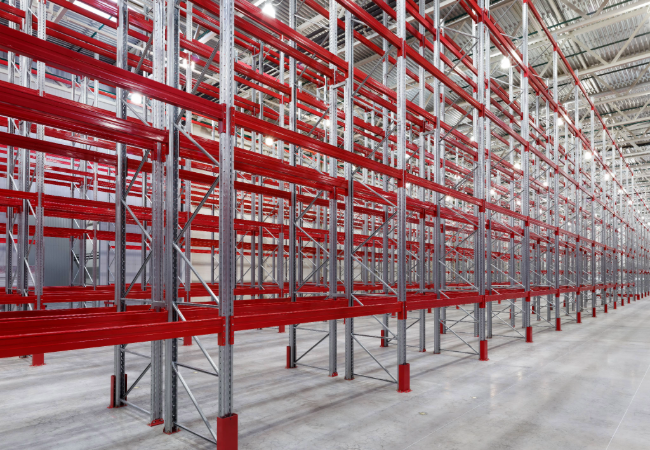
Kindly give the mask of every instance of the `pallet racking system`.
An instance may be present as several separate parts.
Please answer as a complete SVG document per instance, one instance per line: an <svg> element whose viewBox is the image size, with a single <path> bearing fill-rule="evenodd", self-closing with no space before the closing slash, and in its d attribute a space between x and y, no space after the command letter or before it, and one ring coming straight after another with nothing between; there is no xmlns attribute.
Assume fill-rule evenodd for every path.
<svg viewBox="0 0 650 450"><path fill-rule="evenodd" d="M424 0L370 1L364 5L348 0L288 0L288 22L270 16L248 0L184 1L36 0L36 10L26 1L0 3L0 49L8 53L6 77L0 84L0 144L4 147L6 183L0 203L5 210L5 293L0 300L0 357L31 355L33 365L43 364L46 352L114 345L111 406L143 409L152 425L163 424L166 434L185 429L226 449L237 448L237 417L233 401L233 348L236 332L264 327L288 328L286 368L300 367L302 357L322 342L329 344L328 376L338 376L337 337L340 319L344 319L344 378L368 376L355 371L354 351L367 351L400 393L410 391L409 347L426 352L426 322L434 327L433 354L440 353L448 340L459 339L481 360L488 359L488 343L496 324L526 342L533 342L534 319L561 331L562 320L582 323L585 309L594 316L648 295L648 229L641 218L649 210L634 188L634 174L533 2L515 3L521 14L521 35L514 44L485 0L459 0L450 11L460 11L472 22L471 34L446 27L439 0L427 6ZM179 371L177 337L200 346L219 381L216 433ZM70 275L68 286L44 287L45 236L69 240ZM375 318L382 347L396 348L396 366L382 366L353 329L358 317ZM129 387L126 375L127 343L151 342L150 363ZM176 407L180 383L208 428L207 435L179 424ZM328 321L328 332L306 352L298 355L298 324ZM551 61L540 75L529 61L529 23L539 31ZM127 395L148 371L152 379L149 411L128 402ZM295 25L301 13L329 24L306 36ZM91 37L60 21L66 10L87 19L82 25L96 31ZM203 348L199 335L219 334L219 355L215 359ZM360 69L354 54L361 50L372 53L367 71ZM473 340L456 333L458 323L471 323ZM407 345L407 329L417 325L417 345ZM46 217L69 221L70 227L46 226ZM559 98L573 95L573 117ZM570 80L560 88L557 71L563 70ZM493 65L494 52L505 58L501 65ZM130 277L127 262L137 264ZM28 263L33 246L36 263ZM200 254L209 260L199 267Z"/></svg>

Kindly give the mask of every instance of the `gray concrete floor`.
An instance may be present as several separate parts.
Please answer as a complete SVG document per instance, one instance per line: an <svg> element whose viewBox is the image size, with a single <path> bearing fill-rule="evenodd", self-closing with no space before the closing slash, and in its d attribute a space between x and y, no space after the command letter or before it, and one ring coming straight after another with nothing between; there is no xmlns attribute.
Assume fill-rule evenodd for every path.
<svg viewBox="0 0 650 450"><path fill-rule="evenodd" d="M516 338L496 337L490 340L490 362L479 362L476 356L448 351L438 356L409 348L412 393L397 393L395 384L359 377L352 381L329 377L321 370L305 367L292 370L284 369L287 335L268 329L237 333L235 348L235 409L239 415L240 449L611 449L649 449L650 439L650 302L643 300L594 319L587 317L582 325L566 322L559 333L537 321L533 345ZM13 449L213 449L214 445L184 431L167 437L160 426L148 428L146 415L133 408L107 409L112 368L112 348L100 348L46 355L46 367L29 367L29 359L0 360L0 448ZM199 372L180 369L214 428L216 419L217 379ZM179 422L205 435L209 433L179 384ZM380 350L377 339L360 338L362 343L396 376L395 347ZM357 373L386 378L387 376L358 345L355 352ZM180 348L179 361L206 369L210 368L196 345ZM148 410L149 382L148 374L128 399ZM308 365L326 367L327 347L324 343L302 359ZM356 333L379 335L379 325L368 317L355 322ZM148 361L128 354L128 378L133 381ZM299 330L299 353L306 350L323 335ZM449 350L469 350L461 341L447 334L442 345ZM206 336L201 339L216 360L217 350L216 336ZM461 336L475 344L470 324L460 324L457 329L470 332ZM409 345L417 345L418 326L409 329ZM504 326L495 324L495 334L517 335ZM339 339L339 373L343 374L343 340ZM133 344L132 350L148 354L149 344ZM310 328L325 329L325 324L310 324ZM461 317L460 311L450 310L449 316ZM432 348L432 325L427 333Z"/></svg>

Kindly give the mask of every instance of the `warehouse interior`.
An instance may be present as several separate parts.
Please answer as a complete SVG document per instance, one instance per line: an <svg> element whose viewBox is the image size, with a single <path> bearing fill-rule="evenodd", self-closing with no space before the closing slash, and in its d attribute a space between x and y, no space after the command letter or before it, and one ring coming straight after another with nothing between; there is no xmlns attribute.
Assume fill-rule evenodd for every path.
<svg viewBox="0 0 650 450"><path fill-rule="evenodd" d="M1 0L0 5L0 241L0 388L1 446L14 449L162 448L273 449L428 449L647 448L650 411L650 310L645 305L650 289L650 0Z"/></svg>

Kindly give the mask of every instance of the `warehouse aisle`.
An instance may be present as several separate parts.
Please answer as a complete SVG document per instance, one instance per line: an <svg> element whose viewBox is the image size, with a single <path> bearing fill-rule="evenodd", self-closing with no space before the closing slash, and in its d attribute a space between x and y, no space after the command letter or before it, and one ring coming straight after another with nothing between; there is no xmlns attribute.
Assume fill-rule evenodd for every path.
<svg viewBox="0 0 650 450"><path fill-rule="evenodd" d="M412 375L412 393L398 395L393 384L361 377L351 381L327 377L324 372L304 366L293 370L284 369L284 354L287 335L277 333L277 329L256 330L237 334L236 361L235 409L243 412L240 422L240 449L370 449L580 449L647 449L650 438L650 375L650 304L646 299L578 325L566 323L562 332L536 328L534 344L495 336L490 343L490 362L480 362L473 356L449 352L440 354L409 352ZM112 348L102 348L48 355L46 367L30 367L27 360L11 359L0 361L0 418L1 447L15 449L50 449L153 448L157 449L214 448L212 444L183 431L167 437L160 427L147 427L147 415L133 408L108 409ZM215 377L187 369L182 373L211 423L215 423L217 386ZM185 392L179 387L179 422L203 433L207 431ZM357 372L381 378L382 370L357 346L356 367ZM180 362L209 369L196 345L180 348ZM389 370L394 369L395 351L362 341ZM127 399L148 410L148 374ZM302 361L315 367L327 362L326 348L318 347ZM356 321L356 333L377 334L377 324L371 318ZM132 380L148 363L131 358L126 370ZM217 355L216 337L202 338L211 355ZM318 339L304 334L300 341L302 352ZM147 355L148 344L133 344L130 349ZM409 338L416 339L415 327Z"/></svg>

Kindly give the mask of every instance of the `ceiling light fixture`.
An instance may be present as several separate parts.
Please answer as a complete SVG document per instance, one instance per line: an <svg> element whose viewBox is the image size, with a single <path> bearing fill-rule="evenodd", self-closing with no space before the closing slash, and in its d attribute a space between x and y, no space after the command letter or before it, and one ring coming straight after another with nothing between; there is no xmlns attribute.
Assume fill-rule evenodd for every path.
<svg viewBox="0 0 650 450"><path fill-rule="evenodd" d="M267 1L262 9L262 13L272 18L275 18L276 14L276 13L275 9L271 1Z"/></svg>

